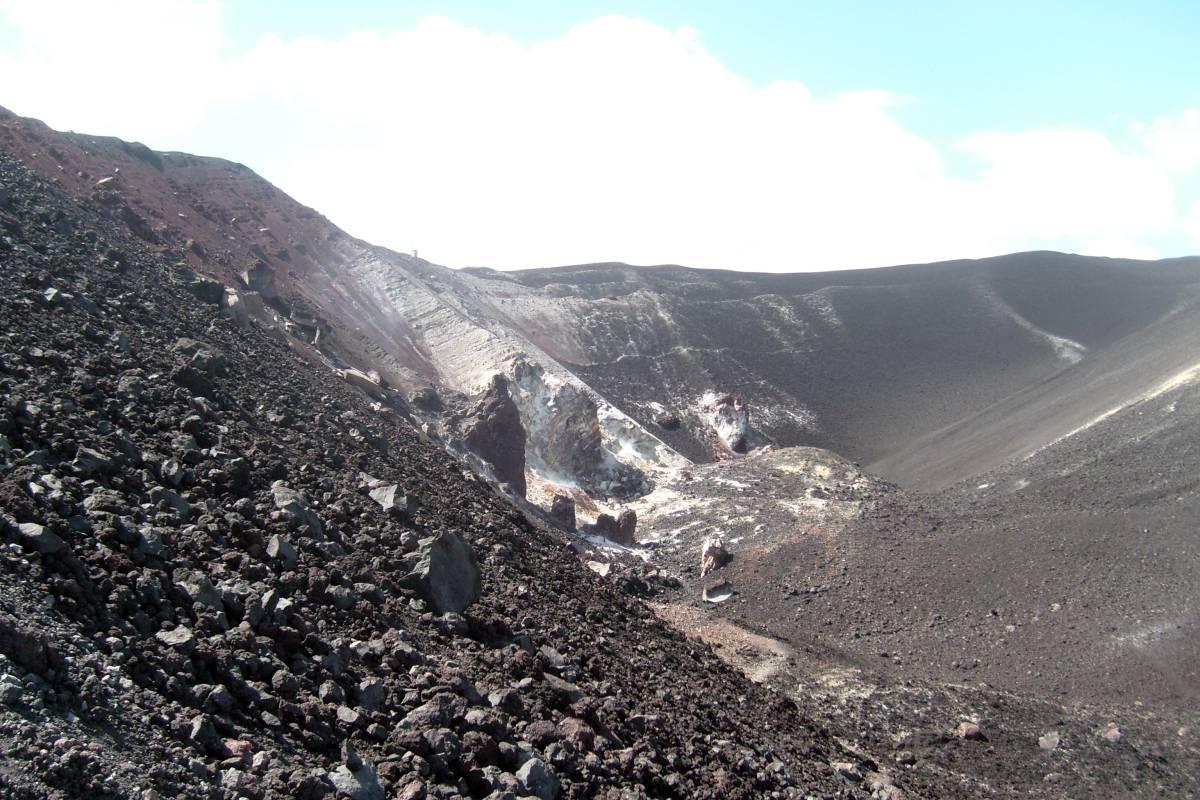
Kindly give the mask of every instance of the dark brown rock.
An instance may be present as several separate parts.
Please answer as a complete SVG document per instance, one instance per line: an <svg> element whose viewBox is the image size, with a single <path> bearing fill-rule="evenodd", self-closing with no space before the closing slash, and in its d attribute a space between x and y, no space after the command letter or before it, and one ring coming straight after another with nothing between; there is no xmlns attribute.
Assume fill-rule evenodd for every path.
<svg viewBox="0 0 1200 800"><path fill-rule="evenodd" d="M549 512L551 516L563 529L569 532L574 532L577 526L576 517L576 507L573 499L565 495L555 495Z"/></svg>
<svg viewBox="0 0 1200 800"><path fill-rule="evenodd" d="M512 399L506 377L496 373L489 385L462 420L463 440L467 447L491 466L497 479L509 485L519 496L524 497L526 493L525 462L526 434L516 405Z"/></svg>

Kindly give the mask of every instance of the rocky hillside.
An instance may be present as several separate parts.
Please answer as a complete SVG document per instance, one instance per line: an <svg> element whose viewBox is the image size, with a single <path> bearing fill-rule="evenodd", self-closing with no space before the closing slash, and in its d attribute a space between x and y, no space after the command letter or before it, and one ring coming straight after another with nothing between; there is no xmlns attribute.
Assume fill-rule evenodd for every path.
<svg viewBox="0 0 1200 800"><path fill-rule="evenodd" d="M464 428L449 417L482 400L500 374L519 408L531 478L582 488L595 496L637 494L646 471L687 462L496 315L492 299L471 291L470 276L355 240L312 210L300 205L242 165L177 153L156 153L143 146L109 138L59 133L0 109L0 148L95 208L154 250L224 283L217 296L243 326L251 320L280 331L300 353L381 399L404 400L420 395L412 410L433 433L467 455L472 453ZM512 469L484 461L485 473Z"/></svg>
<svg viewBox="0 0 1200 800"><path fill-rule="evenodd" d="M0 375L6 403L0 422L0 797L723 797L1188 797L1198 793L1193 505L1200 260L1143 263L1033 252L989 260L810 275L772 275L601 265L513 273L447 269L357 241L240 165L49 128L0 110Z"/></svg>
<svg viewBox="0 0 1200 800"><path fill-rule="evenodd" d="M0 796L11 797L513 797L668 797L863 796L838 770L867 774L875 766L847 751L783 697L758 686L662 622L644 605L582 567L559 538L533 525L396 414L301 358L267 328L239 329L193 272L148 251L102 216L5 157L0 160L0 306L0 375L5 401L0 427L0 529Z"/></svg>
<svg viewBox="0 0 1200 800"><path fill-rule="evenodd" d="M434 435L474 452L446 418L481 400L497 374L505 378L525 433L527 484L580 489L597 501L629 499L653 488L656 474L770 443L828 448L904 486L935 487L1024 456L1074 429L1095 413L1129 402L1187 365L1184 344L1161 352L1158 345L1185 330L1178 316L1200 298L1200 259L1151 263L1044 253L873 270L776 275L607 264L507 273L483 269L456 271L358 241L240 165L94 136L62 133L0 110L0 147L79 198L86 198L152 248L223 282L241 316L278 327L314 360L365 386L430 400L412 409ZM585 443L581 450L552 446L563 439ZM516 489L512 462L498 467ZM974 430L990 426L981 446ZM1115 381L1096 378L1122 368Z"/></svg>

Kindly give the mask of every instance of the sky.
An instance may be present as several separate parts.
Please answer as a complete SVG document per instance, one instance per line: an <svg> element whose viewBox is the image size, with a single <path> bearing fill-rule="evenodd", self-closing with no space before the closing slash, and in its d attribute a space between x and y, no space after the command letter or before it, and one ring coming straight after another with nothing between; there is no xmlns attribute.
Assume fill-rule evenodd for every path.
<svg viewBox="0 0 1200 800"><path fill-rule="evenodd" d="M246 164L353 235L450 266L533 267L604 261L770 271L800 271L879 266L1045 249L1118 257L1163 258L1200 252L1200 3L1182 2L771 2L544 2L529 0L373 2L280 0L0 0L0 105L60 129L121 136L160 149L219 156Z"/></svg>

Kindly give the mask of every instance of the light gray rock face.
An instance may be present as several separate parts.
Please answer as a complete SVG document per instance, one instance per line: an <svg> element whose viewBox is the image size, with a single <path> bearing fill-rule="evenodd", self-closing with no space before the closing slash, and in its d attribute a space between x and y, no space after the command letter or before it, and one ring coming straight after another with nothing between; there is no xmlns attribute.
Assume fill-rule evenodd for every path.
<svg viewBox="0 0 1200 800"><path fill-rule="evenodd" d="M422 542L417 552L412 556L414 567L402 580L402 585L417 592L438 614L462 612L479 598L481 593L481 577L477 559L469 543L454 531L445 531L432 538Z"/></svg>
<svg viewBox="0 0 1200 800"><path fill-rule="evenodd" d="M581 387L546 374L541 366L524 361L515 364L512 398L520 409L527 436L527 448L534 461L556 474L586 483L598 480L613 468L604 450L596 402Z"/></svg>
<svg viewBox="0 0 1200 800"><path fill-rule="evenodd" d="M744 453L749 449L750 427L750 408L741 397L725 395L712 400L708 405L709 423L723 444L733 453Z"/></svg>

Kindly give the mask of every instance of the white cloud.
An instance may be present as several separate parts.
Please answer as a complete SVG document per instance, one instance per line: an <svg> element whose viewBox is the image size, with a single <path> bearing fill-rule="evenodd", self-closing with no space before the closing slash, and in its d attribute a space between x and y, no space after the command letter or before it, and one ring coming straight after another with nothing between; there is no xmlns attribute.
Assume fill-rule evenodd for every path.
<svg viewBox="0 0 1200 800"><path fill-rule="evenodd" d="M599 18L533 46L436 17L402 31L363 30L337 39L263 37L247 54L223 51L219 4L202 0L70 4L0 0L19 39L0 55L0 74L22 76L0 101L59 126L142 139L155 147L186 149L241 159L359 236L452 265L534 266L604 260L769 270L820 269L975 256L1036 247L1087 250L1107 242L1127 253L1145 253L1158 236L1189 232L1176 200L1176 181L1196 164L1190 149L1197 119L1185 113L1140 127L1138 151L1125 151L1096 131L1066 130L973 133L959 144L981 162L978 177L951 175L937 147L903 127L894 113L898 99L882 90L821 97L791 79L756 87L707 53L696 32L619 17ZM83 26L58 25L67 13L87 15Z"/></svg>
<svg viewBox="0 0 1200 800"><path fill-rule="evenodd" d="M102 2L64 2L53 0L0 0L0 31L7 27L17 35L13 46L0 50L0 74L5 76L2 102L19 113L38 116L51 125L131 138L170 138L199 120L220 95L224 76L219 54L221 32L219 3L214 0L106 0Z"/></svg>
<svg viewBox="0 0 1200 800"><path fill-rule="evenodd" d="M1148 124L1136 126L1147 150L1154 159L1172 172L1188 174L1200 167L1200 109L1188 109L1175 115L1159 117Z"/></svg>
<svg viewBox="0 0 1200 800"><path fill-rule="evenodd" d="M1182 230L1188 235L1200 246L1200 202L1196 202L1192 207L1182 223Z"/></svg>
<svg viewBox="0 0 1200 800"><path fill-rule="evenodd" d="M1085 255L1144 260L1153 260L1160 257L1158 251L1153 247L1146 244L1131 240L1112 237L1101 237L1088 242L1079 252Z"/></svg>
<svg viewBox="0 0 1200 800"><path fill-rule="evenodd" d="M1057 129L1008 134L980 133L967 136L959 145L987 164L980 179L971 187L979 210L1001 225L1028 237L1083 239L1099 235L1131 237L1169 227L1175 215L1174 186L1162 169L1148 156L1121 152L1108 138L1094 131Z"/></svg>

